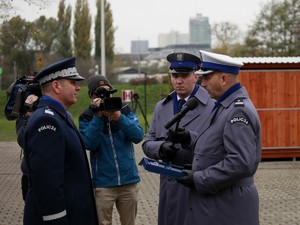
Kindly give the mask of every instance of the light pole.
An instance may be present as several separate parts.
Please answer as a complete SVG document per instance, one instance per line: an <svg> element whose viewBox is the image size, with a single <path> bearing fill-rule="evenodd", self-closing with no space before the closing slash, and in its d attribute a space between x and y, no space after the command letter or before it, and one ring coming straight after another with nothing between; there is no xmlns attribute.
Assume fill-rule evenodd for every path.
<svg viewBox="0 0 300 225"><path fill-rule="evenodd" d="M105 0L101 0L101 75L106 76L105 59L105 9L104 11L105 4Z"/></svg>

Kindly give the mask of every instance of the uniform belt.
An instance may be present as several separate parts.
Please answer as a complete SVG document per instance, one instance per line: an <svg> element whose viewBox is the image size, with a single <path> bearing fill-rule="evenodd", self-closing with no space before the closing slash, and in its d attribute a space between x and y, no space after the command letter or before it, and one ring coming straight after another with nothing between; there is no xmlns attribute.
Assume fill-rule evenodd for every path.
<svg viewBox="0 0 300 225"><path fill-rule="evenodd" d="M244 178L233 184L232 186L242 186L252 184L254 184L254 180L253 177L246 177L248 178Z"/></svg>

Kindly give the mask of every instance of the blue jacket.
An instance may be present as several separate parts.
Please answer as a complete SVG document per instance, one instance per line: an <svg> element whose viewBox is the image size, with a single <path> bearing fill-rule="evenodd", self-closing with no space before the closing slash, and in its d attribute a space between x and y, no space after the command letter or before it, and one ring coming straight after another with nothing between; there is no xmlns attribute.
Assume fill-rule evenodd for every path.
<svg viewBox="0 0 300 225"><path fill-rule="evenodd" d="M92 177L94 188L101 187L113 187L135 183L140 181L140 179L135 159L134 147L133 143L137 144L143 140L144 134L143 130L139 124L137 116L129 107L128 105L125 105L121 111L121 115L119 121L109 121L107 117L99 117L94 115L93 111L89 108L79 117L79 128L82 135L83 135L87 150L90 150L90 158L92 170Z"/></svg>
<svg viewBox="0 0 300 225"><path fill-rule="evenodd" d="M24 132L24 155L30 178L30 187L26 197L24 215L24 225L38 225L45 224L68 225L80 225L85 224L94 225L98 225L96 209L90 172L84 144L82 137L64 108L58 101L48 97L41 97L38 108L29 119Z"/></svg>

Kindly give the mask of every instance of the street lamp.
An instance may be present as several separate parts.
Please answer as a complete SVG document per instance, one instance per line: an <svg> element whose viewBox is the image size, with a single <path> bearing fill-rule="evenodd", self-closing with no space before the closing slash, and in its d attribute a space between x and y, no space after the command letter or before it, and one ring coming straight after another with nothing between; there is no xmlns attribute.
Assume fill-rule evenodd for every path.
<svg viewBox="0 0 300 225"><path fill-rule="evenodd" d="M104 9L105 5L105 0L101 0L101 75L106 76L105 59L105 13Z"/></svg>

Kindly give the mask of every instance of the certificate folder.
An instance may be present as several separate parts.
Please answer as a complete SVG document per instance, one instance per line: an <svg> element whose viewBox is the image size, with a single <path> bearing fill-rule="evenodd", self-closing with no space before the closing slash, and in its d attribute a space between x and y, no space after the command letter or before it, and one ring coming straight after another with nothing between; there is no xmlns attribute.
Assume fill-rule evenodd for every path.
<svg viewBox="0 0 300 225"><path fill-rule="evenodd" d="M145 170L155 173L172 177L176 178L180 178L186 175L187 174L183 171L181 171L185 168L181 166L174 165L170 163L163 162L156 160L144 157L140 162L140 163L138 164L143 166Z"/></svg>

